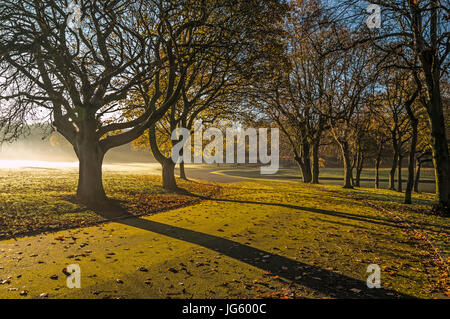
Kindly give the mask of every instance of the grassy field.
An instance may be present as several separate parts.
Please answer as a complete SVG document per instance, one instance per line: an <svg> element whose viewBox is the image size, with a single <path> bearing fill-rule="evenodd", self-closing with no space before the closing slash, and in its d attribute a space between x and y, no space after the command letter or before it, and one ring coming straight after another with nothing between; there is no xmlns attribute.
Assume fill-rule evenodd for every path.
<svg viewBox="0 0 450 319"><path fill-rule="evenodd" d="M108 223L38 235L0 241L0 298L296 298L441 297L448 293L448 277L432 250L426 244L425 237L432 240L447 260L449 255L449 220L445 218L424 214L432 202L432 194L414 195L414 204L409 207L401 204L401 193L384 190L359 189L353 191L332 185L308 185L297 182L284 182L257 180L239 183L221 184L219 193L216 185L192 182L180 185L198 195L206 195L200 202L197 196L165 193L160 187L158 177L140 176L141 172L109 172L105 172L105 185L109 196L122 201L119 211L130 218ZM72 170L1 171L0 181L2 230L5 237L19 229L28 230L27 224L35 231L44 230L47 223L55 228L101 221L105 217L71 202L76 176ZM82 289L68 289L62 269L70 264L79 264L82 272ZM382 289L370 289L366 287L367 267L377 263L381 269ZM420 231L420 236L411 231L393 215L379 208L368 206L366 200L402 216ZM150 213L158 207L176 207L179 203L191 205L157 214ZM147 212L152 216L139 218L131 216Z"/></svg>
<svg viewBox="0 0 450 319"><path fill-rule="evenodd" d="M105 219L75 200L75 195L78 175L76 169L46 169L28 168L19 170L0 169L0 239L8 238L23 234L40 232L66 228L96 224ZM154 175L145 175L139 170L132 170L114 171L106 170L104 177L104 183L107 194L110 198L120 201L127 211L135 215L147 215L165 209L173 208L189 204L199 199L181 194L168 193L161 186L161 177ZM194 194L207 196L213 193L217 187L203 183L186 182L181 180L179 186Z"/></svg>
<svg viewBox="0 0 450 319"><path fill-rule="evenodd" d="M261 175L259 169L243 169L236 167L233 169L224 170L224 173L233 176L243 176L251 178L279 178L281 177L291 179L297 179L301 177L299 169L295 168L288 168L280 169L276 175ZM322 184L335 185L342 185L343 182L344 172L342 168L320 168L320 181ZM421 173L421 182L419 185L419 192L435 193L434 175L434 169L424 168ZM363 169L361 176L361 186L367 188L373 188L374 182L374 169ZM385 181L380 181L380 188L387 188L390 169L380 169L380 179ZM406 186L407 174L407 169L402 169L403 190Z"/></svg>

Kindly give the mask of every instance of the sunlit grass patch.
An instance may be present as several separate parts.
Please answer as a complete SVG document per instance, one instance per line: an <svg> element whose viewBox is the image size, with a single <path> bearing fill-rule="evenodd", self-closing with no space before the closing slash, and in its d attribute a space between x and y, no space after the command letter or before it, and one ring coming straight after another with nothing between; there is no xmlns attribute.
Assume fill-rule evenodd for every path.
<svg viewBox="0 0 450 319"><path fill-rule="evenodd" d="M0 170L0 239L25 234L90 225L101 222L103 218L83 205L76 202L75 196L78 175L72 170L25 169L21 171L13 170ZM129 174L118 174L107 171L104 175L104 185L108 196L112 199L118 200L133 214L142 215L188 204L197 199L186 195L167 192L161 186L161 178L157 176ZM195 194L202 195L210 195L217 187L203 183L180 181L179 186Z"/></svg>

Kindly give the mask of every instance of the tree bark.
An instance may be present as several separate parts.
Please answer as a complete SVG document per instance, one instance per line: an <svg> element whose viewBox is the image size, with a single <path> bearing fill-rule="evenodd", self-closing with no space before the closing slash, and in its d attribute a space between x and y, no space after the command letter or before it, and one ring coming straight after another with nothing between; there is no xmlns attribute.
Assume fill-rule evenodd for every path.
<svg viewBox="0 0 450 319"><path fill-rule="evenodd" d="M102 165L104 157L104 152L101 147L95 136L95 130L87 130L83 129L78 136L74 148L79 160L79 175L77 191L77 195L81 201L87 204L95 204L107 200L102 181Z"/></svg>
<svg viewBox="0 0 450 319"><path fill-rule="evenodd" d="M304 169L302 172L303 178L303 182L308 183L312 181L311 161L310 152L310 146L308 142L304 142L302 148L302 160L304 165Z"/></svg>
<svg viewBox="0 0 450 319"><path fill-rule="evenodd" d="M411 99L407 101L405 105L411 125L412 129L412 134L411 138L409 155L408 168L408 178L405 193L405 197L404 204L412 204L412 192L414 184L414 172L416 149L417 145L418 133L418 121L411 106L419 94L421 87L420 83L419 86L415 93L412 95Z"/></svg>
<svg viewBox="0 0 450 319"><path fill-rule="evenodd" d="M360 147L358 150L358 154L356 168L356 173L355 186L360 187L360 183L361 175L363 169L364 161L364 156Z"/></svg>
<svg viewBox="0 0 450 319"><path fill-rule="evenodd" d="M398 163L398 170L397 175L398 179L397 183L398 183L397 191L400 192L402 192L402 161L403 157L401 156L399 156Z"/></svg>
<svg viewBox="0 0 450 319"><path fill-rule="evenodd" d="M355 182L355 186L360 187L360 182L361 174L363 169L362 165L361 167L357 167L356 176Z"/></svg>
<svg viewBox="0 0 450 319"><path fill-rule="evenodd" d="M416 164L416 173L414 183L414 192L419 193L419 186L421 171L422 161L419 159Z"/></svg>
<svg viewBox="0 0 450 319"><path fill-rule="evenodd" d="M163 155L159 149L156 138L156 132L155 127L153 124L149 129L149 141L150 147L155 159L162 165L162 170L163 188L173 191L173 190L177 190L177 186L175 176L175 163L173 163L172 158L168 158Z"/></svg>
<svg viewBox="0 0 450 319"><path fill-rule="evenodd" d="M436 194L438 202L445 207L449 205L450 201L450 160L448 148L448 143L446 137L444 116L443 118L442 109L440 114L431 114L432 153L433 157L433 162L435 169L436 190Z"/></svg>
<svg viewBox="0 0 450 319"><path fill-rule="evenodd" d="M437 202L443 207L448 209L450 201L450 158L447 139L445 122L440 84L442 63L439 62L439 56L437 43L437 32L438 14L436 13L438 9L437 1L432 2L430 21L430 28L432 47L425 47L423 39L420 33L421 28L417 26L419 19L417 18L420 14L417 8L413 11L415 19L413 26L413 30L415 34L415 43L417 54L420 60L426 82L429 99L427 108L431 129L431 138L433 161L435 170L436 192Z"/></svg>
<svg viewBox="0 0 450 319"><path fill-rule="evenodd" d="M185 164L184 162L180 162L179 165L180 174L180 178L185 179L183 180L188 180L186 176L185 169Z"/></svg>
<svg viewBox="0 0 450 319"><path fill-rule="evenodd" d="M177 186L175 176L175 164L170 157L170 159L166 159L162 161L161 166L162 164L162 172L163 188L167 189L168 190L176 190Z"/></svg>
<svg viewBox="0 0 450 319"><path fill-rule="evenodd" d="M375 162L375 189L379 189L379 170L381 162L382 142L381 144L380 142L380 146L379 146Z"/></svg>
<svg viewBox="0 0 450 319"><path fill-rule="evenodd" d="M341 144L341 148L344 161L344 184L343 188L349 188L349 189L353 188L352 183L352 169L351 158L349 148L347 142L342 142L344 143L339 143Z"/></svg>
<svg viewBox="0 0 450 319"><path fill-rule="evenodd" d="M410 118L411 122L412 130L412 135L410 147L408 167L408 178L405 193L405 204L412 204L412 192L414 185L414 176L415 156L417 143L418 127L418 120L414 117L415 118Z"/></svg>
<svg viewBox="0 0 450 319"><path fill-rule="evenodd" d="M303 162L302 158L295 156L297 157L294 157L295 162L296 162L300 169L302 176L302 181L306 183L308 179L309 178L311 177L310 172L310 168L309 171L309 176L308 173L308 169L304 162Z"/></svg>
<svg viewBox="0 0 450 319"><path fill-rule="evenodd" d="M316 138L312 146L312 155L313 159L312 164L312 179L311 183L314 184L319 184L319 173L320 169L319 164L319 153L320 139Z"/></svg>
<svg viewBox="0 0 450 319"><path fill-rule="evenodd" d="M396 142L394 142L394 152L391 170L390 169L389 182L389 189L391 190L395 190L395 175L398 164L398 152L396 144Z"/></svg>

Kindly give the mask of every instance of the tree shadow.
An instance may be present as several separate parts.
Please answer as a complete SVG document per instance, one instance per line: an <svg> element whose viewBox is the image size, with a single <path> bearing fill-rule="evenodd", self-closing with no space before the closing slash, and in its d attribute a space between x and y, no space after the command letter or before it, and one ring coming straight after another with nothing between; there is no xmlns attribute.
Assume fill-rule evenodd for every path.
<svg viewBox="0 0 450 319"><path fill-rule="evenodd" d="M377 289L369 289L365 281L360 280L324 269L317 266L307 264L224 238L188 229L136 217L130 214L115 201L111 201L93 209L105 219L112 220L122 224L198 245L237 260L285 279L299 284L331 297L342 298L413 298L393 290L383 288ZM358 265L354 267L362 267Z"/></svg>
<svg viewBox="0 0 450 319"><path fill-rule="evenodd" d="M247 204L274 206L282 207L310 212L325 215L344 218L364 222L380 225L403 229L407 226L400 225L396 222L392 220L384 218L371 216L366 216L349 213L340 212L320 209L316 208L300 206L289 204L279 203L257 202L259 201L240 200L232 199L216 198L201 196L194 194L190 193L190 196L198 197L204 200L207 200L223 202L229 202ZM426 227L426 226L433 227L440 227L442 230L436 230L427 228L427 230L434 232L448 232L450 228L442 225L437 225L426 223L414 222L417 224Z"/></svg>

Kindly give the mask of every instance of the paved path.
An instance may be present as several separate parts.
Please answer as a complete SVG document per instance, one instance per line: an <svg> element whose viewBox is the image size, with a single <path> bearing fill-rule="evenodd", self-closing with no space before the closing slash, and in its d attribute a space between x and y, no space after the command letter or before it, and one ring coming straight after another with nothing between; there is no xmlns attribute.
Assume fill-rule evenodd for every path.
<svg viewBox="0 0 450 319"><path fill-rule="evenodd" d="M228 183L241 182L249 179L239 177L222 174L216 174L216 172L223 170L219 167L215 168L209 168L201 167L197 168L193 167L189 167L186 171L187 178L207 181L215 183ZM176 174L179 175L179 169L176 169Z"/></svg>

